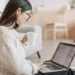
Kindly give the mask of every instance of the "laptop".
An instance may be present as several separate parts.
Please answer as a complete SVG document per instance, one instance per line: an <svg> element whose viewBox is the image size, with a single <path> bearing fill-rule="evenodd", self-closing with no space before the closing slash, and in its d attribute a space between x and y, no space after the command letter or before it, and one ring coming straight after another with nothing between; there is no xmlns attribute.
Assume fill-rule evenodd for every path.
<svg viewBox="0 0 75 75"><path fill-rule="evenodd" d="M45 68L40 69L41 72L49 72L47 71L52 72L60 71L64 70L69 69L69 68L71 64L73 59L74 59L75 53L75 45L73 44L66 43L60 42L51 60L45 61L44 64L48 66L43 67Z"/></svg>

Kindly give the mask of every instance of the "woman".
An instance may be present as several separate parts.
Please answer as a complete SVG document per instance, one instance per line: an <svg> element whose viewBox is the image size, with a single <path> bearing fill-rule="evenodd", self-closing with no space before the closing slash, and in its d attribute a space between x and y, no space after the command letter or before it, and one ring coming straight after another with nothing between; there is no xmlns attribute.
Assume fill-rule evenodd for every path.
<svg viewBox="0 0 75 75"><path fill-rule="evenodd" d="M7 56L4 57L3 55L2 58L5 62L2 62L2 64L6 70L12 74L21 74L28 75L32 75L38 72L38 70L40 67L41 66L37 64L37 65L33 63L28 60L25 59L25 48L23 42L24 44L24 39L22 39L22 43L18 38L18 32L17 34L16 30L19 26L24 25L25 22L28 21L29 17L30 19L30 15L26 12L29 12L32 8L32 7L29 1L27 0L9 0L9 1L6 6L2 15L0 19L0 36L2 35L3 37L2 41L3 40L2 44L0 44L1 48L3 49L0 49L5 51L4 53L6 54L3 54ZM18 69L18 71L14 71L17 69L12 69L11 71L11 67L10 62ZM2 31L3 34L1 34Z"/></svg>

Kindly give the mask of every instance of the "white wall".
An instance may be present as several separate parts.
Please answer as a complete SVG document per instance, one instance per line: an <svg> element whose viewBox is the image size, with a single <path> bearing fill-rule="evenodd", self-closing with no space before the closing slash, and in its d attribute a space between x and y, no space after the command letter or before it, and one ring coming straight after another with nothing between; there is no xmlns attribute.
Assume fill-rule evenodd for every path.
<svg viewBox="0 0 75 75"><path fill-rule="evenodd" d="M29 0L31 3L33 7L34 8L39 7L39 9L44 10L57 10L64 6L64 5L68 4L69 0ZM3 10L8 0L0 0L0 11L4 11ZM44 6L44 7L43 8L43 6Z"/></svg>
<svg viewBox="0 0 75 75"><path fill-rule="evenodd" d="M64 6L65 5L69 3L69 0L29 0L32 4L33 7L38 7L42 9L40 10L57 10ZM44 6L44 7L43 8L43 6Z"/></svg>
<svg viewBox="0 0 75 75"><path fill-rule="evenodd" d="M6 4L8 0L0 0L0 12L2 12L5 7Z"/></svg>

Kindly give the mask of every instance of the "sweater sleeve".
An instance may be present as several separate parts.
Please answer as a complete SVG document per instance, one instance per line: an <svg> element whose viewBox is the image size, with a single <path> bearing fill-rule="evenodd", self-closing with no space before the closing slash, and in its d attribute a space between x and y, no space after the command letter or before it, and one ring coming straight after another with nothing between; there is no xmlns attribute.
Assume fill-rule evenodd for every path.
<svg viewBox="0 0 75 75"><path fill-rule="evenodd" d="M19 50L16 46L14 42L14 38L11 36L9 35L11 34L6 33L6 30L4 33L4 41L7 47L10 52L10 56L12 56L12 59L10 60L13 60L12 65L13 63L15 68L16 66L17 71L18 69L19 74L24 74L31 75L37 73L39 68L37 65L28 60L26 60L22 53L25 53L23 52L19 54L18 52ZM24 51L26 50L21 50ZM24 49L24 48L23 47L23 49ZM8 52L8 54L9 54L9 53Z"/></svg>

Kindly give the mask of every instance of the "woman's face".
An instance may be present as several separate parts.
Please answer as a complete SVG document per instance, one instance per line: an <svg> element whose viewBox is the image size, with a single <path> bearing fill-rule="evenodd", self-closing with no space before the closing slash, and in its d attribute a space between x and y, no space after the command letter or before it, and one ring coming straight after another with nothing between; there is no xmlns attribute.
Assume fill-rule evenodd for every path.
<svg viewBox="0 0 75 75"><path fill-rule="evenodd" d="M23 25L27 22L25 21L29 21L27 20L32 16L29 15L30 11L31 10L23 12L22 11L20 7L17 11L17 15L16 18L17 16L16 23L20 25Z"/></svg>

